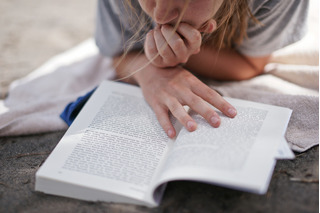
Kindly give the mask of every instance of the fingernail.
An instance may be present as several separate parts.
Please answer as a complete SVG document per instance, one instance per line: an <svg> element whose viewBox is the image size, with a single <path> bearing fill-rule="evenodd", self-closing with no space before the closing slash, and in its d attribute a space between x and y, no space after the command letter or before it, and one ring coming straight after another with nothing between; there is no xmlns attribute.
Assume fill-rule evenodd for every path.
<svg viewBox="0 0 320 213"><path fill-rule="evenodd" d="M174 131L171 129L169 129L167 133L170 138L173 138L174 136Z"/></svg>
<svg viewBox="0 0 320 213"><path fill-rule="evenodd" d="M192 121L188 121L187 123L187 127L189 131L192 131L196 129L196 123Z"/></svg>
<svg viewBox="0 0 320 213"><path fill-rule="evenodd" d="M229 111L228 112L229 116L233 116L232 117L236 116L237 112L235 109L231 108L227 110Z"/></svg>
<svg viewBox="0 0 320 213"><path fill-rule="evenodd" d="M220 122L220 119L218 117L214 116L211 118L211 121L214 126L218 126Z"/></svg>

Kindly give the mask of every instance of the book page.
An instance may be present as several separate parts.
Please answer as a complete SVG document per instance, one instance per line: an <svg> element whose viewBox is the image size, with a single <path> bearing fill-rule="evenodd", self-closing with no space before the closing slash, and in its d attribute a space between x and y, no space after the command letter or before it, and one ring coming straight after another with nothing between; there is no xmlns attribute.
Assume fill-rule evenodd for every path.
<svg viewBox="0 0 320 213"><path fill-rule="evenodd" d="M155 115L143 98L139 88L119 83L108 82L101 85L93 95L88 103L72 125L57 147L41 169L39 175L50 178L56 178L57 180L107 191L142 200L146 199L146 194L149 193L150 186L153 182L162 163L164 157L168 151L171 142L158 123Z"/></svg>
<svg viewBox="0 0 320 213"><path fill-rule="evenodd" d="M193 119L197 122L198 126L196 131L189 133L186 129L182 129L174 146L173 153L169 156L168 160L171 163L167 165L171 167L176 167L182 164L199 167L209 167L214 169L229 170L233 171L242 169L253 145L260 129L267 114L267 110L260 110L252 108L237 107L238 113L237 117L234 119L230 119L220 113L222 120L220 128L212 128L204 118L193 111L190 114ZM247 122L244 127L243 122Z"/></svg>
<svg viewBox="0 0 320 213"><path fill-rule="evenodd" d="M284 136L279 145L278 152L276 156L276 159L279 160L291 160L295 158L295 155L289 146L289 145L286 139L285 138Z"/></svg>
<svg viewBox="0 0 320 213"><path fill-rule="evenodd" d="M257 192L264 192L271 176L280 141L283 141L284 133L291 114L291 110L283 108L266 105L234 99L228 99L237 109L238 115L232 119L225 116L220 113L221 120L221 124L219 128L214 128L210 126L206 120L196 113L192 111L190 114L198 124L197 130L193 132L189 132L184 128L181 130L172 150L165 165L162 179L166 181L176 179L189 179L210 182L235 188L247 188L247 190Z"/></svg>

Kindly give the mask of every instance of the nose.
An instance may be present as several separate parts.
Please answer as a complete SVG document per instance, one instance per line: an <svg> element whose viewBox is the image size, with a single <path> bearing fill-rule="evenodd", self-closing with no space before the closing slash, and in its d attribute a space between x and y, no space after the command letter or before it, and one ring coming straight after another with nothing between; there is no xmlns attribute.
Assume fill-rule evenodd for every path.
<svg viewBox="0 0 320 213"><path fill-rule="evenodd" d="M173 23L175 19L177 19L179 16L179 9L176 4L175 6L174 0L169 3L165 1L161 0L159 2L158 0L154 9L154 21L159 24L164 24Z"/></svg>

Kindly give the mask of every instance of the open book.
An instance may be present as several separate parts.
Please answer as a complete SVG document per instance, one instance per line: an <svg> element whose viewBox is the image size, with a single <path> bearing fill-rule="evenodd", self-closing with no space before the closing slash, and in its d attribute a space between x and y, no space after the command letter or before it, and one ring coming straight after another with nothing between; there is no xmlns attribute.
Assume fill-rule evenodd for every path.
<svg viewBox="0 0 320 213"><path fill-rule="evenodd" d="M238 110L238 115L232 119L221 114L221 124L219 128L213 128L199 115L190 110L191 115L199 125L195 132L189 132L177 122L173 121L178 133L176 139L169 139L159 124L153 111L145 101L139 87L117 82L105 81L99 86L49 157L37 172L35 189L46 193L86 200L128 203L150 206L157 206L160 202L166 185L169 181L178 180L198 181L261 194L266 192L270 181L277 158L292 158L293 154L287 145L284 136L291 113L290 109L246 101L229 98L225 98Z"/></svg>

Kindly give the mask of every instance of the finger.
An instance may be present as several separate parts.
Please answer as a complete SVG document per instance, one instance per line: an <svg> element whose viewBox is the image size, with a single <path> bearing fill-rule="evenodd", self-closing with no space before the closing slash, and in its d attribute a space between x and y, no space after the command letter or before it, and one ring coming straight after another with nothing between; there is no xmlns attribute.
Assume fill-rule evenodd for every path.
<svg viewBox="0 0 320 213"><path fill-rule="evenodd" d="M145 53L146 51L146 55L148 59L148 60L157 63L162 58L157 57L158 52L154 39L154 31L152 30L147 33L145 42L144 47Z"/></svg>
<svg viewBox="0 0 320 213"><path fill-rule="evenodd" d="M160 56L156 56L158 55L158 52L154 38L154 30L152 30L147 33L145 43L144 50L145 48L146 55L149 61L156 64L161 64L162 62L162 58Z"/></svg>
<svg viewBox="0 0 320 213"><path fill-rule="evenodd" d="M176 98L169 98L165 99L167 100L166 104L168 107L168 108L173 115L181 124L185 126L185 127L188 131L192 131L196 130L197 126L197 124L196 123L186 111L181 104Z"/></svg>
<svg viewBox="0 0 320 213"><path fill-rule="evenodd" d="M219 127L221 122L221 120L219 116L213 108L208 105L208 103L203 100L203 99L191 92L188 94L189 93L184 93L183 100L190 108L199 114L208 121L208 123L212 125L214 127Z"/></svg>
<svg viewBox="0 0 320 213"><path fill-rule="evenodd" d="M169 45L167 43L163 35L162 34L160 29L155 29L154 34L154 38L155 42L158 52L162 58L165 63L170 64L171 64L173 60L171 59L175 59L175 56ZM172 64L173 66L177 64Z"/></svg>
<svg viewBox="0 0 320 213"><path fill-rule="evenodd" d="M202 40L201 35L199 31L188 24L184 23L182 23L178 26L177 31L181 36L183 36L186 42L187 46L187 48L193 52L193 53L197 53L200 49L201 44Z"/></svg>
<svg viewBox="0 0 320 213"><path fill-rule="evenodd" d="M174 28L169 25L164 25L161 27L161 31L164 37L171 48L177 59L180 63L186 63L188 59L188 56L187 47L183 39L175 31L174 33Z"/></svg>
<svg viewBox="0 0 320 213"><path fill-rule="evenodd" d="M221 96L215 91L206 85L204 84L201 86L192 86L192 91L197 95L201 97L201 98L209 103L218 109L224 114L227 116L232 118L236 116L237 112L237 110Z"/></svg>
<svg viewBox="0 0 320 213"><path fill-rule="evenodd" d="M164 130L168 136L168 137L173 138L176 136L176 132L170 120L168 112L168 109L164 109L166 108L159 106L161 105L156 105L158 106L154 106L153 109L159 122L161 126Z"/></svg>

